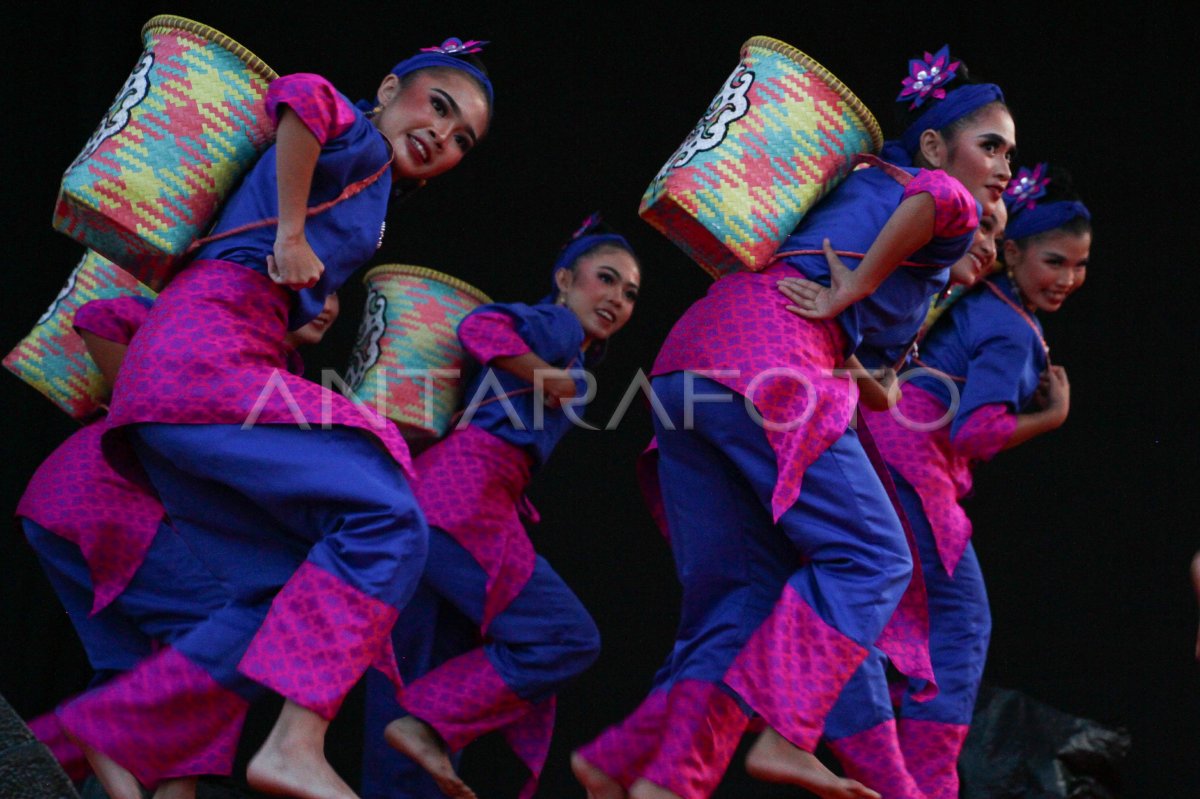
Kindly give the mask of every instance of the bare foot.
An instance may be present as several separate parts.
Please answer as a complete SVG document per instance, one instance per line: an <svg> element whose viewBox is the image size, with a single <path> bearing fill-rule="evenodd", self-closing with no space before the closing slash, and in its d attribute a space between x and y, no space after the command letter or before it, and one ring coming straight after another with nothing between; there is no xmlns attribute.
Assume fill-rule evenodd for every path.
<svg viewBox="0 0 1200 799"><path fill-rule="evenodd" d="M71 738L83 752L94 773L110 799L142 799L142 792L140 784L133 774L103 753L86 745L77 739Z"/></svg>
<svg viewBox="0 0 1200 799"><path fill-rule="evenodd" d="M745 763L749 775L763 781L797 785L825 799L880 799L880 794L857 781L837 776L831 771L813 754L795 746L778 734L774 729L768 728L759 737L748 752Z"/></svg>
<svg viewBox="0 0 1200 799"><path fill-rule="evenodd" d="M163 782L154 791L152 799L196 799L197 783L196 778L171 779Z"/></svg>
<svg viewBox="0 0 1200 799"><path fill-rule="evenodd" d="M577 752L571 754L571 768L576 778L587 792L588 799L625 799L628 795L618 782L590 763Z"/></svg>
<svg viewBox="0 0 1200 799"><path fill-rule="evenodd" d="M247 780L251 787L267 793L297 797L297 799L358 799L357 795L337 774L324 757L324 738L329 722L314 712L287 700L267 739L251 760L247 768Z"/></svg>
<svg viewBox="0 0 1200 799"><path fill-rule="evenodd" d="M449 758L446 746L434 730L426 723L412 716L404 716L391 722L385 727L384 736L387 743L414 761L431 775L439 788L445 795L454 799L475 799L476 795L457 775Z"/></svg>
<svg viewBox="0 0 1200 799"><path fill-rule="evenodd" d="M631 787L629 794L630 799L682 799L678 795L646 779L638 779Z"/></svg>

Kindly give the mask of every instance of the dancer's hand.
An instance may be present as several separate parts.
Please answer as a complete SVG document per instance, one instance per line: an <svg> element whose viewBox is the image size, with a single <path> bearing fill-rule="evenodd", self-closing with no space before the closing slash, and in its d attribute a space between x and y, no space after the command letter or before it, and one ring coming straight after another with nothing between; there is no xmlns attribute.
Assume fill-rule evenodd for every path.
<svg viewBox="0 0 1200 799"><path fill-rule="evenodd" d="M268 255L267 260L268 274L273 281L296 290L313 287L318 282L324 271L324 265L309 244L306 238L302 234L297 237L277 237L273 249L273 255Z"/></svg>
<svg viewBox="0 0 1200 799"><path fill-rule="evenodd" d="M818 320L832 318L859 298L855 293L856 283L853 270L847 268L834 251L828 239L824 239L823 247L830 271L830 287L802 278L783 278L777 284L779 289L792 303L786 306L787 310L803 318Z"/></svg>
<svg viewBox="0 0 1200 799"><path fill-rule="evenodd" d="M562 369L549 369L539 371L539 376L543 393L545 405L550 408L555 409L560 408L564 402L571 400L576 396L577 388L574 378L569 371Z"/></svg>

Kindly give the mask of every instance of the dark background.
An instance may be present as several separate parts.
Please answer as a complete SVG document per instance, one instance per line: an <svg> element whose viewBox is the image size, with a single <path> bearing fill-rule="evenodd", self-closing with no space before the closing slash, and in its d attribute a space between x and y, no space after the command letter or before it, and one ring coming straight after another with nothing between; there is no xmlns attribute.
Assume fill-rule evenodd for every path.
<svg viewBox="0 0 1200 799"><path fill-rule="evenodd" d="M1198 176L1191 119L1196 106L1194 32L1180 5L1136 4L1117 14L1054 7L909 3L900 6L799 3L752 7L594 4L337 3L303 11L297 3L174 3L31 3L6 13L5 245L1 351L15 346L55 295L82 248L49 228L58 179L100 119L140 53L140 25L155 13L173 12L209 24L250 48L279 72L321 72L351 96L367 96L397 59L451 35L493 41L484 54L498 91L493 131L475 154L393 212L377 263L417 263L455 274L501 300L534 300L545 292L552 255L585 215L596 208L631 238L642 256L644 289L638 309L599 371L601 394L590 416L605 421L637 367L648 368L669 326L709 282L699 268L636 216L640 193L691 127L736 62L740 43L756 33L778 37L813 56L854 89L893 135L891 106L908 58L946 43L979 74L1003 85L1017 120L1020 164L1048 159L1069 168L1094 215L1095 237L1086 290L1044 322L1055 360L1068 368L1074 399L1068 425L979 469L971 512L996 619L986 680L1027 692L1053 706L1131 731L1134 745L1123 771L1127 797L1200 795L1200 683L1193 653L1198 611L1187 581L1187 564L1200 539L1184 501L1196 495L1196 428L1187 393L1197 349L1194 203ZM616 432L571 432L531 491L544 519L532 537L593 612L606 641L600 662L560 698L560 722L540 796L580 795L566 768L567 753L633 708L671 640L679 596L669 555L644 509L634 481L633 460L650 435L647 415L637 402ZM0 541L0 692L25 716L41 712L86 682L87 669L75 636L14 522L6 522ZM7 373L0 378L5 425L0 512L8 517L35 466L74 429L73 421ZM343 294L343 319L308 363L342 368L352 345L363 294L355 281ZM483 744L465 766L481 796L516 795L502 748ZM350 778L357 776L357 708L352 701L330 737L331 758ZM720 796L796 795L751 784L735 763Z"/></svg>

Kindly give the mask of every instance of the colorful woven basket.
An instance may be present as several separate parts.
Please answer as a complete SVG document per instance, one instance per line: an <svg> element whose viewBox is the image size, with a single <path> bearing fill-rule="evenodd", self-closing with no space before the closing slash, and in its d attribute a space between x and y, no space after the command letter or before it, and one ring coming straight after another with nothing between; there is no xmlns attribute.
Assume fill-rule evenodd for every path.
<svg viewBox="0 0 1200 799"><path fill-rule="evenodd" d="M153 299L156 295L126 272L98 254L89 250L73 271L58 296L29 333L3 360L3 366L42 393L74 418L83 420L93 415L107 398L109 388L86 350L83 340L73 327L76 311L88 301L126 296L141 296Z"/></svg>
<svg viewBox="0 0 1200 799"><path fill-rule="evenodd" d="M456 333L457 326L472 309L492 301L485 294L455 278L425 267L389 264L373 268L363 277L367 290L366 306L345 381L359 398L397 423L405 437L415 443L427 443L445 434L461 399L461 382L458 378L465 358Z"/></svg>
<svg viewBox="0 0 1200 799"><path fill-rule="evenodd" d="M241 45L207 26L177 16L155 16L142 29L145 51L100 125L64 175L54 214L53 226L125 268L153 289L161 289L191 242L205 233L222 199L274 138L274 128L262 101L276 73Z"/></svg>
<svg viewBox="0 0 1200 799"><path fill-rule="evenodd" d="M805 54L778 40L760 36L749 39L742 47L740 62L697 125L652 181L642 199L639 214L679 246L714 278L742 269L759 270L767 266L780 245L812 207L850 172L854 154L879 151L884 139L874 116L838 79Z"/></svg>

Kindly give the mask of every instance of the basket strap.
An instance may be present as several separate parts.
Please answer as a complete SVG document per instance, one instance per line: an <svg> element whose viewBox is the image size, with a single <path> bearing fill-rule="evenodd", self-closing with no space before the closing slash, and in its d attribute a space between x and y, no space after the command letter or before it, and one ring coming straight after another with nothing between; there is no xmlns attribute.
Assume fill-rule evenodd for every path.
<svg viewBox="0 0 1200 799"><path fill-rule="evenodd" d="M378 181L391 166L392 159L390 157L374 174L348 185L336 198L306 209L306 218L315 216L353 197ZM203 245L230 237L244 232L278 224L278 216L247 223L230 229L214 235L203 237L192 242L186 251L189 255Z"/></svg>
<svg viewBox="0 0 1200 799"><path fill-rule="evenodd" d="M881 169L888 175L905 187L912 180L913 176L899 167L872 154L859 153L852 158L852 165L857 166L863 164Z"/></svg>

